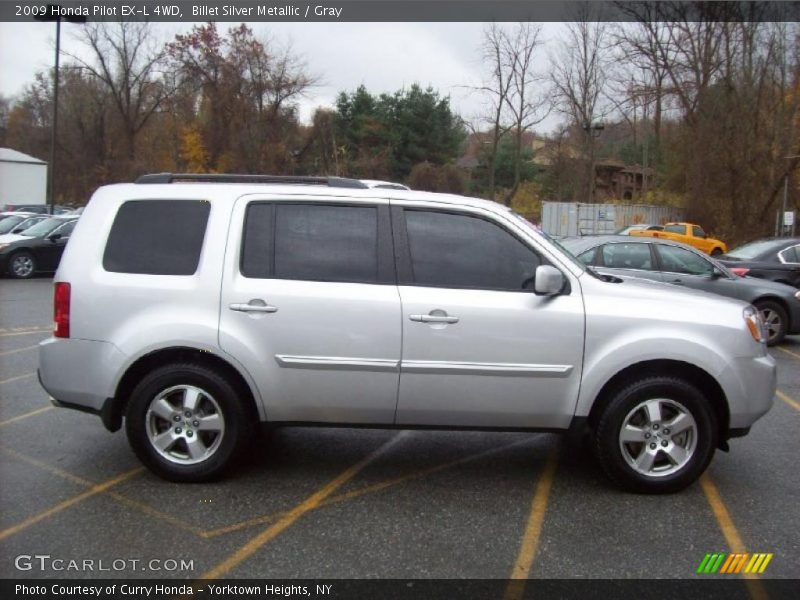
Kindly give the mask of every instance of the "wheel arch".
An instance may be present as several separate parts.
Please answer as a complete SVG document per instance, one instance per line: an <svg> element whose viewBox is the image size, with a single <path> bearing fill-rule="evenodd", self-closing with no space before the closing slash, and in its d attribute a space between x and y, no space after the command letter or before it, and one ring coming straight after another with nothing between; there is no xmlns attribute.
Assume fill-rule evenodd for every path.
<svg viewBox="0 0 800 600"><path fill-rule="evenodd" d="M120 428L127 403L134 388L144 375L154 369L169 363L190 362L210 368L218 372L231 382L244 401L245 406L254 420L261 420L262 414L253 385L243 373L229 361L210 351L186 346L175 346L154 350L141 356L131 363L120 378L115 389L114 396L109 404L109 422L105 425L114 432Z"/></svg>
<svg viewBox="0 0 800 600"><path fill-rule="evenodd" d="M603 411L618 390L635 379L643 377L663 375L683 379L694 385L708 398L717 420L718 438L721 443L728 439L730 413L727 398L721 386L714 377L702 368L687 362L671 359L659 359L642 361L626 367L614 374L602 387L596 397L589 412L588 421L590 428L595 428Z"/></svg>

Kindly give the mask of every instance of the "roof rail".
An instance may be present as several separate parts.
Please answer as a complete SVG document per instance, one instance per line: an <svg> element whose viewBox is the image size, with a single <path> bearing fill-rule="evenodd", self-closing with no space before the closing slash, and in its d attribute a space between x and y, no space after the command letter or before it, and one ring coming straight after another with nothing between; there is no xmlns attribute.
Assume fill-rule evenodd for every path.
<svg viewBox="0 0 800 600"><path fill-rule="evenodd" d="M136 179L135 184L205 183L240 183L273 184L316 185L332 187L368 189L368 186L359 180L339 177L315 176L280 176L270 175L202 173L197 174L175 173L144 174Z"/></svg>

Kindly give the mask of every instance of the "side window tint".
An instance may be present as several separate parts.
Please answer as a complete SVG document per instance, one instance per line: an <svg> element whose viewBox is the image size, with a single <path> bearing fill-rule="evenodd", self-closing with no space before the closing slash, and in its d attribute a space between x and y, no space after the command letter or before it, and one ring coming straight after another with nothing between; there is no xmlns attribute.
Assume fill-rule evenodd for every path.
<svg viewBox="0 0 800 600"><path fill-rule="evenodd" d="M182 200L127 201L120 206L110 231L103 258L103 267L110 272L163 275L192 275L197 270L211 205L206 201Z"/></svg>
<svg viewBox="0 0 800 600"><path fill-rule="evenodd" d="M58 229L55 233L60 234L63 239L69 238L76 225L77 221L74 220L67 223Z"/></svg>
<svg viewBox="0 0 800 600"><path fill-rule="evenodd" d="M603 265L610 268L648 270L652 270L652 264L649 244L621 243L615 243L613 244L607 244L602 247L602 251Z"/></svg>
<svg viewBox="0 0 800 600"><path fill-rule="evenodd" d="M675 233L683 235L686 234L686 227L683 225L674 224L670 225L667 225L664 227L664 231L667 232Z"/></svg>
<svg viewBox="0 0 800 600"><path fill-rule="evenodd" d="M698 255L685 249L673 246L662 245L658 245L657 248L662 264L662 270L666 272L699 275L710 275L713 270L713 266L710 262Z"/></svg>
<svg viewBox="0 0 800 600"><path fill-rule="evenodd" d="M409 243L414 283L440 287L491 289L515 291L531 288L536 268L544 262L535 252L502 228L481 218L437 212L404 210Z"/></svg>
<svg viewBox="0 0 800 600"><path fill-rule="evenodd" d="M376 207L348 206L335 206L316 204L283 204L255 203L248 208L246 219L242 254L241 271L246 277L370 283L378 281L378 217Z"/></svg>
<svg viewBox="0 0 800 600"><path fill-rule="evenodd" d="M780 252L781 256L786 263L800 263L800 245L796 246L790 247Z"/></svg>

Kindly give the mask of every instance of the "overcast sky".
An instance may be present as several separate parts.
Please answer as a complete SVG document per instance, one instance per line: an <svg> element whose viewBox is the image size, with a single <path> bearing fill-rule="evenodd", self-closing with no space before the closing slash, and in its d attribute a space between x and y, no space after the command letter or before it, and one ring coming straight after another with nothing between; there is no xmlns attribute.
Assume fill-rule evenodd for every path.
<svg viewBox="0 0 800 600"><path fill-rule="evenodd" d="M251 23L255 33L261 37L268 36L280 44L292 43L295 53L304 58L310 73L320 78L320 84L309 91L308 97L301 102L301 118L306 121L317 105L331 105L340 90L352 90L362 83L373 93L392 92L416 82L424 86L430 85L451 98L452 107L468 121L481 114L481 97L467 88L479 84L486 72L479 55L483 23ZM0 24L0 94L11 96L19 94L33 79L36 72L52 66L55 31L52 23L4 23ZM191 28L191 23L159 23L154 26L164 42ZM548 43L541 53L543 69L548 54L563 25L558 23L545 23L542 36ZM79 52L74 32L79 25L62 24L62 51ZM551 130L558 121L558 116L550 116L539 129ZM219 28L224 31L233 23L220 23Z"/></svg>

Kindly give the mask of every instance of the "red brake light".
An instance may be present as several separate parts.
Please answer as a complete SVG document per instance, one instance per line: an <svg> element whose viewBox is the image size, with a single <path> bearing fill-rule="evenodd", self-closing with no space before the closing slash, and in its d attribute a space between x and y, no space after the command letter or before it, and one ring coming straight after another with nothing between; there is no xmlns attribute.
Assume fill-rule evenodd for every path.
<svg viewBox="0 0 800 600"><path fill-rule="evenodd" d="M70 338L70 302L71 288L70 283L62 282L55 283L54 300L54 337L63 338Z"/></svg>
<svg viewBox="0 0 800 600"><path fill-rule="evenodd" d="M746 276L750 269L749 268L739 267L732 267L734 268L730 268L731 272L741 277L742 277Z"/></svg>

